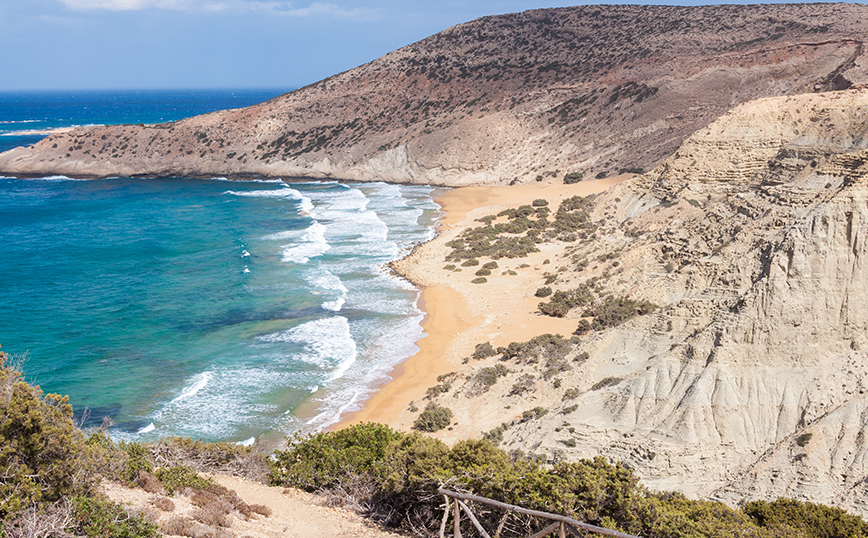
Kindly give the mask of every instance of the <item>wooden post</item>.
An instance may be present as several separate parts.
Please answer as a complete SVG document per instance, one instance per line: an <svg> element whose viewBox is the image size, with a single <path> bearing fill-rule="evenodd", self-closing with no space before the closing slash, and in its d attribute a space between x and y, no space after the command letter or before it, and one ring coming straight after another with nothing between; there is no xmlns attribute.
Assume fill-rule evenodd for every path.
<svg viewBox="0 0 868 538"><path fill-rule="evenodd" d="M461 510L458 502L453 502L454 510L453 514L454 522L454 538L461 538L460 524Z"/></svg>

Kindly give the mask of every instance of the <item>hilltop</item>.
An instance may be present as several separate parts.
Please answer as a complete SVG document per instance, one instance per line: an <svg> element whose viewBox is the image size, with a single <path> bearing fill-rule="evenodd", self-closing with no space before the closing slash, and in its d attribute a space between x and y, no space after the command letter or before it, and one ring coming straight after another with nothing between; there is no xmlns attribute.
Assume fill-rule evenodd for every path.
<svg viewBox="0 0 868 538"><path fill-rule="evenodd" d="M800 4L786 5L673 7L669 6L584 6L487 17L451 28L354 69L255 106L209 114L167 124L85 127L48 137L31 148L17 148L0 156L0 173L19 175L64 174L77 177L154 176L308 177L450 185L506 184L581 172L586 177L650 169L672 154L686 137L740 103L758 98L846 88L868 81L862 40L868 29L868 7L854 4Z"/></svg>

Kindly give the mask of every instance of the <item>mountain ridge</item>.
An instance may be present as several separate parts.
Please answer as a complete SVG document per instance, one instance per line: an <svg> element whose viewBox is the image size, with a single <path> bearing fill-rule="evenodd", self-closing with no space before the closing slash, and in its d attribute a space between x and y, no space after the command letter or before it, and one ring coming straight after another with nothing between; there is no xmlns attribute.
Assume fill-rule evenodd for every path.
<svg viewBox="0 0 868 538"><path fill-rule="evenodd" d="M89 127L51 136L30 148L14 149L0 156L0 172L12 175L64 174L75 177L154 176L304 177L448 185L503 184L574 172L590 176L654 167L671 154L685 138L739 103L762 97L844 88L868 82L868 68L861 40L868 28L868 7L854 4L797 4L787 5L671 7L667 6L578 6L485 17L456 26L363 65L256 106L204 115L169 124Z"/></svg>

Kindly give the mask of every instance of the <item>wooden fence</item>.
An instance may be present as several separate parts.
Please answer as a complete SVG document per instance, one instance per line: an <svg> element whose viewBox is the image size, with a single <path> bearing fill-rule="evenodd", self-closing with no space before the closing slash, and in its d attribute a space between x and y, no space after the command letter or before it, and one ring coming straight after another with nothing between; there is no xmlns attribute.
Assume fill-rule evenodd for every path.
<svg viewBox="0 0 868 538"><path fill-rule="evenodd" d="M445 497L445 509L440 530L440 538L445 538L446 528L450 507L450 497L455 501L452 507L454 528L453 533L453 538L461 538L460 521L462 509L469 520L483 538L499 538L509 515L511 512L554 521L529 538L541 538L557 531L559 538L566 538L568 532L573 535L580 538L584 536L579 530L619 538L639 538L632 535L584 523L566 516L528 509L479 496L459 493L440 488L439 493ZM505 510L504 514L493 536L486 532L465 501L477 502Z"/></svg>

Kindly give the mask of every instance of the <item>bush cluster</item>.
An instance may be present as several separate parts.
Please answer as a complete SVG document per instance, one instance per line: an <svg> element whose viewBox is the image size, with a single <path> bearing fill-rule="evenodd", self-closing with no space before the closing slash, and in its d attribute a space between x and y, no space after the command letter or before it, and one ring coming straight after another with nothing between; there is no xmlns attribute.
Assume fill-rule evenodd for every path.
<svg viewBox="0 0 868 538"><path fill-rule="evenodd" d="M418 430L428 432L435 432L447 427L451 422L453 415L451 409L431 402L420 414L414 422L413 427Z"/></svg>
<svg viewBox="0 0 868 538"><path fill-rule="evenodd" d="M565 291L559 290L551 294L549 300L546 302L539 303L538 308L543 314L554 317L564 317L574 308L585 307L593 303L596 297L591 287L583 282L580 286L573 290Z"/></svg>
<svg viewBox="0 0 868 538"><path fill-rule="evenodd" d="M54 394L44 395L40 388L26 383L20 369L12 364L7 354L0 351L0 425L0 523L35 504L56 502L66 497L89 494L96 481L91 459L82 433L74 427L72 407L67 398Z"/></svg>
<svg viewBox="0 0 868 538"><path fill-rule="evenodd" d="M731 509L722 503L690 500L676 493L652 493L640 486L638 478L627 468L598 458L543 467L538 460L504 452L485 440L458 441L451 449L441 442L416 433L404 434L381 425L363 424L335 432L320 433L303 439L286 450L275 452L275 484L302 487L310 491L332 488L346 495L364 496L372 518L420 534L436 535L441 523L443 499L436 492L441 486L529 508L566 515L599 526L650 538L710 537L748 536L755 538L789 537L802 538L868 536L868 523L841 510L793 501L749 503L743 511ZM514 514L501 536L526 536L550 523ZM500 510L474 510L484 528L496 529L503 514ZM508 428L502 426L488 433L495 441ZM329 454L338 458L334 459L310 456ZM336 480L333 469L344 469ZM538 416L538 410L530 410L529 417ZM352 445L351 453L341 450Z"/></svg>
<svg viewBox="0 0 868 538"><path fill-rule="evenodd" d="M551 239L572 240L586 237L596 229L596 225L589 220L590 199L579 196L574 196L563 201L555 214L554 222L548 219L551 212L545 199L534 200L531 205L524 205L502 211L496 215L489 215L478 220L484 225L466 229L455 239L446 244L453 250L446 257L446 261L474 260L481 257L488 257L493 259L526 257L529 253L540 252L536 245ZM499 217L506 217L507 221L494 223Z"/></svg>
<svg viewBox="0 0 868 538"><path fill-rule="evenodd" d="M571 172L564 175L564 184L574 184L583 181L583 172Z"/></svg>
<svg viewBox="0 0 868 538"><path fill-rule="evenodd" d="M607 297L606 299L594 305L582 314L586 317L593 316L592 329L599 330L616 326L634 317L646 314L652 312L658 308L658 306L648 301L637 301L623 297Z"/></svg>

